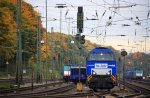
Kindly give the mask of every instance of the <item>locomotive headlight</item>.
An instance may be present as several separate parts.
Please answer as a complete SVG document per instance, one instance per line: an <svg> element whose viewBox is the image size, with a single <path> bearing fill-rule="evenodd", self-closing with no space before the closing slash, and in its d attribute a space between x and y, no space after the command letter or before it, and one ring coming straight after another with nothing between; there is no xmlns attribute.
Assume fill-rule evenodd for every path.
<svg viewBox="0 0 150 98"><path fill-rule="evenodd" d="M98 74L93 70L92 69L92 74L94 75Z"/></svg>
<svg viewBox="0 0 150 98"><path fill-rule="evenodd" d="M111 72L110 71L105 74L107 75L111 75Z"/></svg>
<svg viewBox="0 0 150 98"><path fill-rule="evenodd" d="M96 75L96 72L93 72L93 75Z"/></svg>
<svg viewBox="0 0 150 98"><path fill-rule="evenodd" d="M100 53L101 57L103 54L104 53Z"/></svg>

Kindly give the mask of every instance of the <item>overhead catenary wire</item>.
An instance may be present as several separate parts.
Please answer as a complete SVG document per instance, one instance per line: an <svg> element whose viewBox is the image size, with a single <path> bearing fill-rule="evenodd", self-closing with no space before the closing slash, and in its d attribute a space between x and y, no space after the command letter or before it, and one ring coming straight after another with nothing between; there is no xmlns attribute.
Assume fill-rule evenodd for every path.
<svg viewBox="0 0 150 98"><path fill-rule="evenodd" d="M148 2L146 1L142 2L138 1L137 2L126 0L113 0L109 1L107 0L103 0L99 2L96 2L99 0L85 0L83 1L87 1L83 3L79 1L75 2L71 0L70 1L64 0L62 0L62 4L63 2L67 4L67 9L64 9L64 17L67 12L67 15L69 16L73 15L74 21L76 21L76 15L75 15L77 11L78 4L76 3L80 3L79 5L82 5L84 9L85 15L84 19L85 25L85 27L84 27L86 31L82 33L87 33L88 30L90 32L88 33L97 34L95 33L102 34L100 33L104 34L105 32L108 33L113 34L113 33L116 29L116 33L120 32L117 30L123 30L127 28L127 24L128 25L129 31L127 32L131 34L128 35L134 35L134 30L136 29L138 33L137 32L137 37L141 36L142 35L142 31L145 31L144 27L145 28L149 26L146 26L146 21L150 22L148 18L149 16L148 8L147 10L143 9L149 6L149 4L145 2ZM52 11L51 15L57 18L59 15L58 9L55 14ZM48 8L53 11L56 10L52 8L55 7L50 3L49 2ZM93 18L98 18L97 23L98 24L96 27L96 22L95 22L88 20ZM57 21L52 23L55 27L57 22ZM73 28L76 24L75 22L74 22L72 25ZM138 25L134 22L137 22L142 23ZM65 26L61 29L65 30L66 26ZM58 26L54 28L57 30L58 28ZM55 1L51 2L54 4ZM131 11L132 11L132 13L128 13ZM87 21L86 18L86 17L88 17ZM89 29L85 28L88 27ZM56 0L57 3L58 0ZM69 9L68 13L67 11ZM136 18L137 16L138 18L138 19ZM77 29L72 29L75 30ZM141 9L138 9L139 8ZM145 35L145 32L144 33Z"/></svg>

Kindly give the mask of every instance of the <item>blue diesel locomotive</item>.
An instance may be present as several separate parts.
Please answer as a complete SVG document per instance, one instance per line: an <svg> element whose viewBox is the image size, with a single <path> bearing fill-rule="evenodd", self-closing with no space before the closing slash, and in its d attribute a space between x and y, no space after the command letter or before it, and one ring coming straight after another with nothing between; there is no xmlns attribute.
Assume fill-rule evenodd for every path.
<svg viewBox="0 0 150 98"><path fill-rule="evenodd" d="M97 47L99 48L95 48L90 51L86 60L86 67L87 79L87 83L89 87L90 88L94 90L95 92L98 89L105 89L109 90L113 88L116 84L117 86L117 82L116 67L116 61L114 53L111 49L103 47Z"/></svg>

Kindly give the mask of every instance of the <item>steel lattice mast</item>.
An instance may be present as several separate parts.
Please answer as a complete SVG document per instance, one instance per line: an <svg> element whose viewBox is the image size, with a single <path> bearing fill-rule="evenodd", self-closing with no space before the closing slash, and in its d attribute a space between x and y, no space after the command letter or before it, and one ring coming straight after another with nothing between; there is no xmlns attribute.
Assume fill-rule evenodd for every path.
<svg viewBox="0 0 150 98"><path fill-rule="evenodd" d="M16 57L16 83L18 87L19 88L22 81L22 41L21 34L22 36L21 31L21 4L22 0L17 0L17 6L16 4L17 12L16 18L17 30L17 42Z"/></svg>

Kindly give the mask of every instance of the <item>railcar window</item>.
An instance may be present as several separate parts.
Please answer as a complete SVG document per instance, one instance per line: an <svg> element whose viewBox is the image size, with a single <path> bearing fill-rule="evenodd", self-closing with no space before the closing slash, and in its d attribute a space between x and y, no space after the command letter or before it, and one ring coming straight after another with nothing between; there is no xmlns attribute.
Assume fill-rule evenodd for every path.
<svg viewBox="0 0 150 98"><path fill-rule="evenodd" d="M75 69L71 69L72 73L75 74L79 74L79 69L77 68L73 68ZM80 70L81 75L82 74L86 74L86 69L82 68Z"/></svg>
<svg viewBox="0 0 150 98"><path fill-rule="evenodd" d="M79 72L79 70L75 68L70 70L72 71L73 74L78 74Z"/></svg>
<svg viewBox="0 0 150 98"><path fill-rule="evenodd" d="M88 60L97 61L108 61L115 60L115 58L113 54L111 53L92 53L88 56Z"/></svg>
<svg viewBox="0 0 150 98"><path fill-rule="evenodd" d="M86 69L81 69L81 74L86 74Z"/></svg>

